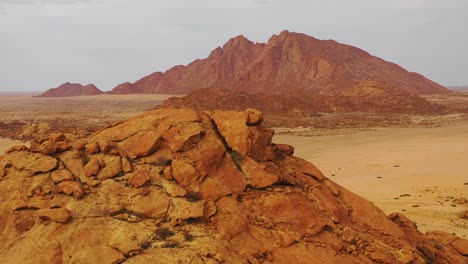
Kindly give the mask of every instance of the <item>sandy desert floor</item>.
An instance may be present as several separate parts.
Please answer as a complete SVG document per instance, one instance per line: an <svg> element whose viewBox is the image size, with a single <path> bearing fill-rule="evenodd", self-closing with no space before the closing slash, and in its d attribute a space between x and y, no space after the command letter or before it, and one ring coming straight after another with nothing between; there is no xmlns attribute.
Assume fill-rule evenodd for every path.
<svg viewBox="0 0 468 264"><path fill-rule="evenodd" d="M460 214L468 209L468 204L459 198L468 198L468 123L464 122L449 126L434 128L390 128L307 131L299 130L281 135L286 129L278 129L274 141L278 143L286 143L295 146L295 155L314 163L325 175L346 188L370 200L383 209L385 213L402 212L416 222L421 231L444 230L464 237L468 237L468 220L460 218Z"/></svg>
<svg viewBox="0 0 468 264"><path fill-rule="evenodd" d="M8 139L2 138L0 138L0 156L5 152L11 148L12 147L18 145L23 145L28 143L26 143L21 141Z"/></svg>

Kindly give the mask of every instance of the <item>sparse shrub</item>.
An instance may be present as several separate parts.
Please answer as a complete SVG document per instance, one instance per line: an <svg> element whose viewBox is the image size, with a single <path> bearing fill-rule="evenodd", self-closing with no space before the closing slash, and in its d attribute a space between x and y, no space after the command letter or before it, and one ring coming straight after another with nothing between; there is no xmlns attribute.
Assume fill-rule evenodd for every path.
<svg viewBox="0 0 468 264"><path fill-rule="evenodd" d="M185 241L193 241L194 237L194 236L188 233L184 233L184 237Z"/></svg>
<svg viewBox="0 0 468 264"><path fill-rule="evenodd" d="M167 159L164 157L159 157L154 165L161 166L170 166L172 164L172 160L168 159Z"/></svg>
<svg viewBox="0 0 468 264"><path fill-rule="evenodd" d="M230 154L234 162L234 163L239 164L243 161L243 157L242 156L239 152L235 151L232 151Z"/></svg>
<svg viewBox="0 0 468 264"><path fill-rule="evenodd" d="M196 202L201 200L202 198L202 196L200 192L188 192L185 197L188 201L192 202Z"/></svg>
<svg viewBox="0 0 468 264"><path fill-rule="evenodd" d="M206 219L202 218L188 218L187 220L186 218L186 223L189 224L202 224L206 223Z"/></svg>
<svg viewBox="0 0 468 264"><path fill-rule="evenodd" d="M175 248L179 246L179 242L175 241L174 241L170 240L172 241L167 241L166 243L161 246L164 248Z"/></svg>
<svg viewBox="0 0 468 264"><path fill-rule="evenodd" d="M142 249L146 249L145 250L150 248L151 247L151 243L147 241L143 242L140 246Z"/></svg>
<svg viewBox="0 0 468 264"><path fill-rule="evenodd" d="M173 236L174 236L174 232L172 232L169 228L163 227L159 228L158 228L155 233L155 238L161 240L165 240L170 237Z"/></svg>

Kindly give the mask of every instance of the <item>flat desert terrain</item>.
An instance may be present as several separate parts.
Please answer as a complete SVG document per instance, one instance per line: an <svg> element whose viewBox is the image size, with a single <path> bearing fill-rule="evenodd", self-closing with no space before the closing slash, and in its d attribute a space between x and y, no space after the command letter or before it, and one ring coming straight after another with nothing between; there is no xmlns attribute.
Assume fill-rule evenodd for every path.
<svg viewBox="0 0 468 264"><path fill-rule="evenodd" d="M388 214L394 212L403 212L418 224L419 230L442 230L451 232L463 237L468 237L468 220L460 218L460 214L467 209L468 203L462 199L468 198L468 118L464 113L454 115L421 117L403 117L412 123L395 122L395 127L375 128L375 123L356 123L353 127L344 129L277 128L274 142L295 145L295 155L310 161L323 171L326 176L352 191L370 200L380 207ZM60 98L34 98L30 95L18 94L0 95L0 153L22 142L8 139L20 133L23 126L33 121L41 121L50 123L54 129L78 134L83 136L115 122L122 121L154 107L172 95L107 95ZM436 97L431 99L445 105L459 105L461 109L468 104L468 96L456 97ZM336 116L333 121L333 128L340 124L344 117ZM323 116L323 123L327 122L328 116ZM385 119L385 115L376 120Z"/></svg>
<svg viewBox="0 0 468 264"><path fill-rule="evenodd" d="M274 143L286 143L295 146L295 155L313 163L329 178L346 188L372 201L386 213L401 212L417 223L421 231L442 230L464 237L468 237L468 220L459 217L467 209L468 205L464 199L468 197L468 122L460 122L450 126L431 128L381 128L330 130L286 129L277 129L274 139Z"/></svg>
<svg viewBox="0 0 468 264"><path fill-rule="evenodd" d="M154 107L173 95L147 94L114 95L79 96L73 97L41 98L35 98L30 94L0 93L0 137L13 137L18 134L23 126L33 121L46 122L50 124L54 130L60 130L64 132L70 132L81 136L85 136L90 133L116 122L125 120L138 114Z"/></svg>

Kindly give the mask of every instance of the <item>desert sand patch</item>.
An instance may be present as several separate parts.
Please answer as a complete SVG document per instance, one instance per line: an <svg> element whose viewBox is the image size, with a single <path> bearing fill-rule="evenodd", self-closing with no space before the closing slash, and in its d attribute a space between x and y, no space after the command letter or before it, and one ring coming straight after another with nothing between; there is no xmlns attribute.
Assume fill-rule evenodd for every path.
<svg viewBox="0 0 468 264"><path fill-rule="evenodd" d="M346 130L341 133L322 131L305 136L302 131L295 131L289 135L276 135L273 142L292 144L295 148L295 155L303 158L315 164L325 175L346 188L372 201L386 213L402 212L417 223L419 228L423 231L434 230L444 230L464 237L468 237L468 221L461 218L459 214L468 209L468 204L455 200L468 197L468 123L458 125L434 128L384 128L361 130Z"/></svg>
<svg viewBox="0 0 468 264"><path fill-rule="evenodd" d="M0 156L2 156L3 155L5 151L9 150L10 148L17 145L22 145L27 143L21 141L8 139L2 138L0 138Z"/></svg>

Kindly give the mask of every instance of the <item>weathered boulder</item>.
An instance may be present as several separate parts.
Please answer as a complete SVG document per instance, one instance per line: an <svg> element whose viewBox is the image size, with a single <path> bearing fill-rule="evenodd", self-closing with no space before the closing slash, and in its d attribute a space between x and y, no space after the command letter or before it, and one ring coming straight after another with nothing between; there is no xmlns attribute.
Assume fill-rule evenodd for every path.
<svg viewBox="0 0 468 264"><path fill-rule="evenodd" d="M200 141L203 134L204 130L201 124L196 122L194 123L183 123L168 130L163 134L163 137L172 152L185 151L195 146Z"/></svg>
<svg viewBox="0 0 468 264"><path fill-rule="evenodd" d="M19 139L26 140L30 140L37 141L42 139L48 135L51 131L51 126L49 123L43 122L32 122L32 123L25 125L22 130L18 136Z"/></svg>
<svg viewBox="0 0 468 264"><path fill-rule="evenodd" d="M76 181L62 181L64 182L60 182L57 186L60 193L64 193L64 194L73 196L78 199L82 197L84 193L84 191L83 187L81 183Z"/></svg>
<svg viewBox="0 0 468 264"><path fill-rule="evenodd" d="M56 168L58 164L58 160L55 158L47 155L43 155L38 153L33 153L25 151L15 151L9 153L3 157L0 161L0 168L13 167L18 170L28 171L30 175L35 175L33 174L48 172Z"/></svg>
<svg viewBox="0 0 468 264"><path fill-rule="evenodd" d="M150 179L150 175L148 171L146 170L140 170L129 178L128 182L135 187L140 187L146 184Z"/></svg>
<svg viewBox="0 0 468 264"><path fill-rule="evenodd" d="M203 200L199 201L188 201L184 199L180 198L173 198L171 201L168 212L168 216L172 219L180 219L184 220L194 218L192 219L204 217L205 205L206 201Z"/></svg>
<svg viewBox="0 0 468 264"><path fill-rule="evenodd" d="M251 157L255 160L260 161L265 160L268 151L270 151L269 147L274 133L273 130L262 127L248 126L249 112L220 111L214 113L212 117L216 127L223 139L232 150L237 152L242 156L247 156Z"/></svg>
<svg viewBox="0 0 468 264"><path fill-rule="evenodd" d="M450 245L461 254L465 256L468 256L468 240L459 238L460 239L457 239L453 242Z"/></svg>
<svg viewBox="0 0 468 264"><path fill-rule="evenodd" d="M198 180L200 179L200 174L192 160L184 159L176 159L172 161L172 177L177 181L180 186L185 187L186 187L194 183Z"/></svg>
<svg viewBox="0 0 468 264"><path fill-rule="evenodd" d="M72 174L69 170L65 169L60 169L53 171L51 174L51 179L52 179L54 183L59 183L63 181L70 181L74 180L74 178Z"/></svg>
<svg viewBox="0 0 468 264"><path fill-rule="evenodd" d="M118 145L129 157L133 159L143 156L147 156L153 152L157 149L160 143L161 139L161 135L156 131L141 131L125 140Z"/></svg>
<svg viewBox="0 0 468 264"><path fill-rule="evenodd" d="M71 214L67 209L63 208L53 208L51 209L42 209L37 211L38 216L41 220L45 221L49 221L62 223L66 223L72 218Z"/></svg>
<svg viewBox="0 0 468 264"><path fill-rule="evenodd" d="M49 141L54 143L62 141L65 141L66 137L63 133L58 132L54 132L48 135L50 136L48 137Z"/></svg>

